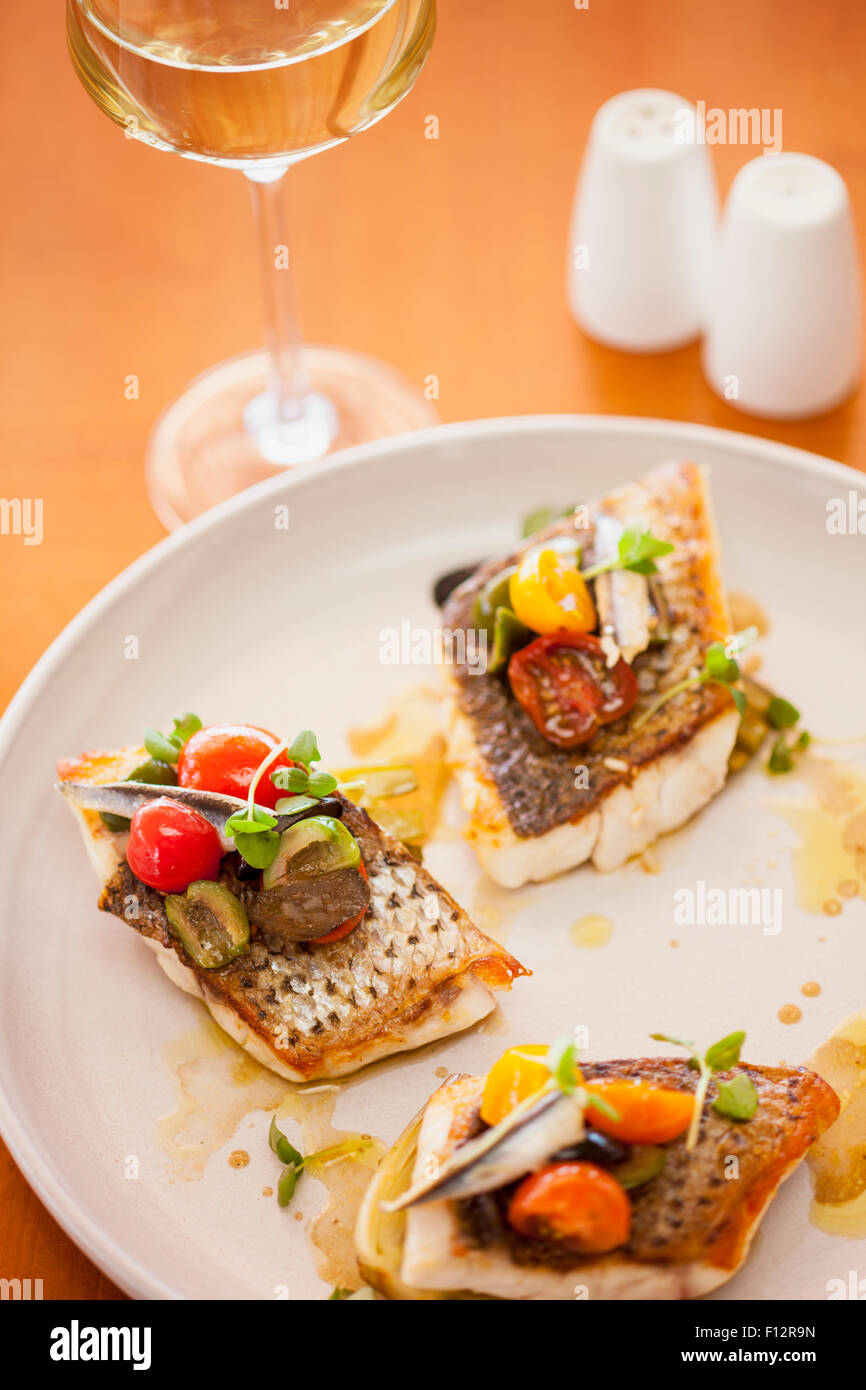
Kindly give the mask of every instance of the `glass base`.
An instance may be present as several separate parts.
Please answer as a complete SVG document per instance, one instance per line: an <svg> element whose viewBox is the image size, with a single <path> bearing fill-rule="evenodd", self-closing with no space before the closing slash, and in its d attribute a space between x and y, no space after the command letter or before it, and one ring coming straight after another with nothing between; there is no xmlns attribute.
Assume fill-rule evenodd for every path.
<svg viewBox="0 0 866 1390"><path fill-rule="evenodd" d="M147 460L147 485L151 503L160 521L171 531L224 499L287 468L360 443L439 423L435 408L395 370L380 362L349 351L309 345L303 349L303 367L312 388L297 425L277 425L268 392L269 358L263 350L233 358L201 374L160 417L150 441Z"/></svg>

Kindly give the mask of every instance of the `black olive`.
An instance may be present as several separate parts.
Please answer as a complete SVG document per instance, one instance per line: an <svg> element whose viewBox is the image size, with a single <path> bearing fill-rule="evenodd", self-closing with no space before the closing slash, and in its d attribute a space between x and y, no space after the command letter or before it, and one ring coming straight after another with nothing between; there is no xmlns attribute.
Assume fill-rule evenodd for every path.
<svg viewBox="0 0 866 1390"><path fill-rule="evenodd" d="M344 813L344 803L336 796L325 796L304 809L291 813L275 813L277 817L277 829L280 833L295 824L305 819L315 816L327 816L341 820Z"/></svg>
<svg viewBox="0 0 866 1390"><path fill-rule="evenodd" d="M630 1146L595 1130L588 1130L583 1141L560 1151L555 1156L556 1161L580 1160L594 1162L602 1166L614 1166L625 1161L629 1157Z"/></svg>
<svg viewBox="0 0 866 1390"><path fill-rule="evenodd" d="M475 573L479 562L474 565L462 567L444 574L435 581L433 587L433 595L435 603L441 608L458 586Z"/></svg>
<svg viewBox="0 0 866 1390"><path fill-rule="evenodd" d="M235 876L239 881L247 882L260 878L261 870L247 863L238 852L234 852L230 857L232 870Z"/></svg>
<svg viewBox="0 0 866 1390"><path fill-rule="evenodd" d="M371 900L369 883L356 867L347 867L319 875L315 878L279 883L274 887L248 895L247 904L250 919L266 931L288 943L314 940L329 933L350 919L357 917L369 908Z"/></svg>

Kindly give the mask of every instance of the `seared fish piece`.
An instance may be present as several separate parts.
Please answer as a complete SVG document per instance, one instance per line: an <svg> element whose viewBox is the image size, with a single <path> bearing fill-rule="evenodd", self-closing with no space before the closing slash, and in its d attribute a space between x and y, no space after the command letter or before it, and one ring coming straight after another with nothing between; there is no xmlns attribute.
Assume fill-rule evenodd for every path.
<svg viewBox="0 0 866 1390"><path fill-rule="evenodd" d="M550 1154L581 1141L585 1133L583 1112L573 1096L567 1095L557 1087L544 1092L539 1098L519 1105L497 1128L486 1129L454 1150L448 1162L439 1165L434 1176L426 1176L420 1185L414 1185L386 1209L396 1211L414 1205L445 1199L463 1198L494 1190L536 1168L543 1166Z"/></svg>
<svg viewBox="0 0 866 1390"><path fill-rule="evenodd" d="M290 945L260 929L251 938L249 951L217 970L205 970L195 963L168 928L163 895L139 882L125 860L126 836L106 829L97 812L78 806L68 797L103 885L100 907L126 921L155 951L161 966L178 987L202 999L218 1024L263 1065L296 1083L346 1074L384 1056L410 1049L469 1027L494 1009L493 988L508 988L515 977L529 973L499 945L486 937L433 877L363 811L342 798L344 823L358 841L369 876L372 908L350 935L332 944L298 943ZM148 756L142 748L88 754L60 762L60 781L120 782ZM226 860L223 879L242 896ZM170 797L174 787L159 789Z"/></svg>
<svg viewBox="0 0 866 1390"><path fill-rule="evenodd" d="M576 532L571 517L541 533L545 539L574 533L584 548L584 564L594 563L597 522L603 517L598 552L608 554L610 520L649 527L657 538L671 542L675 549L656 563L671 621L671 640L639 651L647 635L644 587L636 574L619 576L617 586L602 586L601 606L627 655L631 652L641 694L631 714L601 729L591 743L567 751L553 746L541 735L513 695L503 674L479 673L459 664L453 668L453 717L449 754L469 817L465 832L489 875L507 888L547 879L590 859L598 869L612 870L691 817L722 788L740 719L727 691L709 684L676 696L637 730L634 723L657 695L702 666L707 646L728 636L729 623L706 473L695 464L685 462L667 465L589 505L589 529ZM484 565L450 597L443 620L450 629L472 627L474 597L487 581L520 558L514 555Z"/></svg>
<svg viewBox="0 0 866 1390"><path fill-rule="evenodd" d="M370 1282L395 1296L427 1298L448 1290L513 1300L574 1299L578 1288L586 1288L590 1299L659 1300L698 1297L726 1282L744 1264L757 1226L780 1185L839 1113L839 1098L819 1076L803 1068L768 1068L742 1064L758 1091L759 1105L751 1121L737 1124L710 1109L716 1087L711 1086L695 1150L687 1152L684 1137L666 1145L666 1164L659 1176L629 1193L633 1212L628 1244L605 1255L581 1256L551 1242L517 1236L503 1216L511 1187L462 1200L431 1201L413 1206L403 1215L402 1259L396 1279L367 1252L376 1248L366 1240L361 1250L362 1271ZM445 1165L480 1129L479 1111L484 1078L454 1077L430 1098L420 1123L410 1183L419 1184L438 1164ZM585 1080L635 1078L666 1087L694 1091L697 1075L680 1059L634 1059L580 1064ZM733 1155L739 1163L739 1177L730 1179L726 1163ZM369 1210L359 1223L359 1233L368 1231ZM376 1201L375 1180L367 1202Z"/></svg>

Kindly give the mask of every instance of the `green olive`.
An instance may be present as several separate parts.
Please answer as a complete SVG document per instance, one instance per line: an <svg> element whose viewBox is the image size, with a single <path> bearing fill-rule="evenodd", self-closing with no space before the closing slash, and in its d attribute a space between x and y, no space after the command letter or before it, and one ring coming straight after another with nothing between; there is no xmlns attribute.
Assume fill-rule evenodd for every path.
<svg viewBox="0 0 866 1390"><path fill-rule="evenodd" d="M475 628L487 630L491 639L494 635L495 614L499 607L510 606L509 587L511 577L517 570L517 566L510 566L494 575L479 591L474 601L472 621Z"/></svg>
<svg viewBox="0 0 866 1390"><path fill-rule="evenodd" d="M665 1167L666 1153L663 1148L653 1145L634 1145L628 1158L623 1162L611 1168L611 1173L626 1190L641 1186L657 1177Z"/></svg>
<svg viewBox="0 0 866 1390"><path fill-rule="evenodd" d="M225 885L205 879L190 883L184 895L169 894L165 900L165 909L170 928L185 950L200 967L210 970L219 968L247 950L249 945L249 924L245 908Z"/></svg>
<svg viewBox="0 0 866 1390"><path fill-rule="evenodd" d="M487 667L488 672L495 672L506 666L512 654L530 641L534 633L520 621L510 607L502 606L496 609L493 631L493 642Z"/></svg>
<svg viewBox="0 0 866 1390"><path fill-rule="evenodd" d="M309 817L296 823L282 833L276 857L263 871L263 888L269 889L283 882L314 878L345 868L357 868L361 862L360 849L355 839L341 821L333 817L323 815Z"/></svg>

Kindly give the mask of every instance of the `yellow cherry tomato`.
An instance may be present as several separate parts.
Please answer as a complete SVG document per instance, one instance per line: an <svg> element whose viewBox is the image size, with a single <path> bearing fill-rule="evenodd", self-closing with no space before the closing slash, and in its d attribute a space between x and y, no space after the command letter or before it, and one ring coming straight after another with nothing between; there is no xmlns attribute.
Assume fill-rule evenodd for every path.
<svg viewBox="0 0 866 1390"><path fill-rule="evenodd" d="M486 1079L481 1106L481 1117L489 1125L496 1125L524 1099L542 1089L550 1078L550 1072L545 1062L548 1050L544 1045L526 1045L508 1049L493 1066Z"/></svg>
<svg viewBox="0 0 866 1390"><path fill-rule="evenodd" d="M522 1101L540 1091L550 1081L550 1072L546 1064L549 1048L544 1045L527 1044L508 1049L493 1066L486 1079L481 1106L481 1117L489 1125L496 1125ZM579 1071L575 1069L576 1080L580 1083L581 1077Z"/></svg>
<svg viewBox="0 0 866 1390"><path fill-rule="evenodd" d="M536 633L546 635L559 631L592 632L597 626L596 612L587 584L577 569L578 551L542 545L528 551L510 581L509 592L512 607L519 620Z"/></svg>

